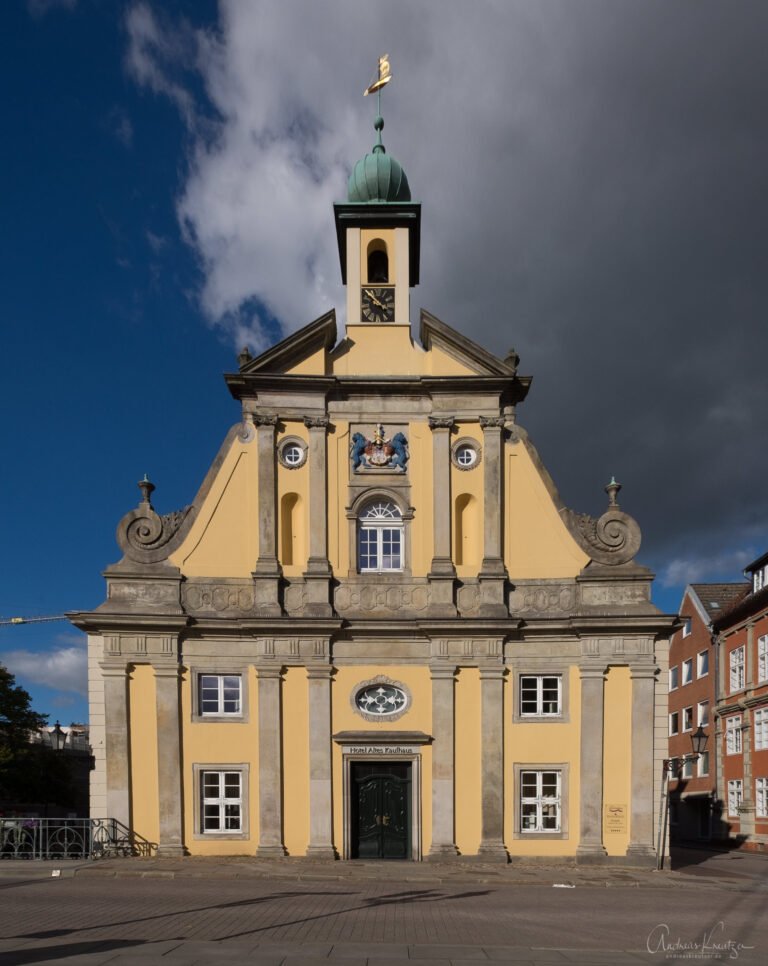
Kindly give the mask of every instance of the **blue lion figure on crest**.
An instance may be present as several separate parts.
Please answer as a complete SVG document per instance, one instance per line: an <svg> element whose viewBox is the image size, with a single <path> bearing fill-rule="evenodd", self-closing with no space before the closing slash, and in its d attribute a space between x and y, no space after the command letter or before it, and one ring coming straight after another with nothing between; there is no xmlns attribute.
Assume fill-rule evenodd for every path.
<svg viewBox="0 0 768 966"><path fill-rule="evenodd" d="M365 451L368 442L361 433L357 432L352 435L352 441L351 454L353 469L357 469L360 465L364 463Z"/></svg>
<svg viewBox="0 0 768 966"><path fill-rule="evenodd" d="M405 471L405 464L408 458L407 447L407 440L402 432L398 432L392 439L390 444L394 454L390 461L390 466Z"/></svg>

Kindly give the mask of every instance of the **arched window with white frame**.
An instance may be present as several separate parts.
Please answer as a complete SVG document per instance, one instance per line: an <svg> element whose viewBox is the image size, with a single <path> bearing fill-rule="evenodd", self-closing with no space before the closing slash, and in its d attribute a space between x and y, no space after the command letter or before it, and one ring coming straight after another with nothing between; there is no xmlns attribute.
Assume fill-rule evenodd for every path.
<svg viewBox="0 0 768 966"><path fill-rule="evenodd" d="M366 504L358 516L358 568L361 573L375 573L398 572L404 570L404 538L402 513L394 502L383 499L376 499Z"/></svg>

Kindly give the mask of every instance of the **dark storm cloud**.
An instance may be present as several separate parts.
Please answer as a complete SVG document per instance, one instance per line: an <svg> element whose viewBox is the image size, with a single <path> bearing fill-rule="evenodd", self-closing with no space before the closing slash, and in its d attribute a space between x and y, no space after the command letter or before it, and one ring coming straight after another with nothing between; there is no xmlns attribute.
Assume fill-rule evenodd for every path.
<svg viewBox="0 0 768 966"><path fill-rule="evenodd" d="M760 429L768 404L764 367L767 319L765 57L768 9L763 3L599 2L316 4L223 4L219 28L201 37L199 61L209 95L223 119L218 137L197 141L179 212L207 270L203 304L210 317L243 336L239 307L256 295L291 329L319 314L329 301L342 305L328 205L344 193L344 173L372 142L371 104L359 97L378 53L390 52L395 80L384 96L385 142L406 168L415 198L423 202L422 285L414 291L412 317L421 305L501 355L514 344L535 384L520 413L569 506L597 513L605 503L601 488L613 472L625 485L622 502L645 529L644 559L661 568L676 560L674 575L719 576L718 569L766 546L766 458ZM163 91L162 64L133 37L135 60L144 64L143 82ZM279 219L285 238L270 237L266 227Z"/></svg>

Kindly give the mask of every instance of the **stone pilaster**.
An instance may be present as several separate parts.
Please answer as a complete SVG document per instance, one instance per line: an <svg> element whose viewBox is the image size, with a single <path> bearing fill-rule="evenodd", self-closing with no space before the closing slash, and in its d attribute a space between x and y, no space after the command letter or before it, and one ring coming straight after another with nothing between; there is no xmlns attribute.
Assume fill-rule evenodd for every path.
<svg viewBox="0 0 768 966"><path fill-rule="evenodd" d="M130 750L128 711L128 670L125 663L101 662L100 666L104 683L106 782L106 797L107 817L116 819L131 829L130 770Z"/></svg>
<svg viewBox="0 0 768 966"><path fill-rule="evenodd" d="M309 534L310 542L307 569L304 575L308 600L303 611L306 616L325 617L333 616L330 601L330 587L331 569L327 554L327 450L326 433L329 422L327 415L305 417L304 424L309 428Z"/></svg>
<svg viewBox="0 0 768 966"><path fill-rule="evenodd" d="M580 837L577 849L577 862L600 861L607 853L603 844L602 821L604 754L604 686L606 669L604 665L582 664L580 668L581 696L580 795Z"/></svg>
<svg viewBox="0 0 768 966"><path fill-rule="evenodd" d="M753 794L752 742L751 738L754 709L747 708L743 713L741 730L742 738L743 783L742 788L743 796L742 801L738 809L740 826L739 833L751 839L755 836L756 805ZM752 626L748 630L748 643L752 635ZM749 650L749 646L744 656L746 661ZM745 683L749 686L749 681L745 676Z"/></svg>
<svg viewBox="0 0 768 966"><path fill-rule="evenodd" d="M655 666L631 666L630 675L632 687L631 740L631 794L630 839L626 855L653 866L656 858L653 829L654 789L654 712L656 677Z"/></svg>
<svg viewBox="0 0 768 966"><path fill-rule="evenodd" d="M310 785L309 794L310 816L310 833L307 855L311 857L333 859L337 857L333 842L331 714L331 680L334 668L325 665L308 667L309 737Z"/></svg>
<svg viewBox="0 0 768 966"><path fill-rule="evenodd" d="M495 418L480 417L480 423L483 433L484 511L484 555L479 575L481 596L480 615L490 617L504 617L508 614L505 602L505 583L507 575L503 559L503 494L502 439L505 421L503 417Z"/></svg>
<svg viewBox="0 0 768 966"><path fill-rule="evenodd" d="M454 804L455 798L455 666L432 666L430 670L432 683L432 841L427 860L439 860L456 856Z"/></svg>
<svg viewBox="0 0 768 966"><path fill-rule="evenodd" d="M281 569L277 558L276 509L276 462L275 439L277 416L273 415L255 414L253 418L257 435L258 475L258 556L253 574L256 604L259 616L279 616L282 612L279 600L279 584Z"/></svg>
<svg viewBox="0 0 768 966"><path fill-rule="evenodd" d="M281 743L281 692L282 670L280 666L257 667L258 689L259 802L259 841L256 857L279 857L287 854L283 843L282 820L282 766Z"/></svg>
<svg viewBox="0 0 768 966"><path fill-rule="evenodd" d="M755 653L755 644L754 623L750 622L747 627L746 632L745 663L745 689L752 689L755 679L756 662Z"/></svg>
<svg viewBox="0 0 768 966"><path fill-rule="evenodd" d="M508 855L504 843L503 704L503 685L505 669L499 666L487 667L480 666L481 695L481 842L478 852L479 857L487 861L508 862Z"/></svg>
<svg viewBox="0 0 768 966"><path fill-rule="evenodd" d="M433 556L428 577L430 584L430 599L429 616L450 617L457 614L454 598L455 569L451 554L451 522L452 508L450 478L450 434L454 421L452 416L429 417L429 426L432 431L433 447L433 492L432 496L433 520Z"/></svg>
<svg viewBox="0 0 768 966"><path fill-rule="evenodd" d="M185 855L186 851L183 842L181 751L179 680L180 667L176 663L168 665L154 665L156 697L157 731L159 838L157 856L174 857Z"/></svg>

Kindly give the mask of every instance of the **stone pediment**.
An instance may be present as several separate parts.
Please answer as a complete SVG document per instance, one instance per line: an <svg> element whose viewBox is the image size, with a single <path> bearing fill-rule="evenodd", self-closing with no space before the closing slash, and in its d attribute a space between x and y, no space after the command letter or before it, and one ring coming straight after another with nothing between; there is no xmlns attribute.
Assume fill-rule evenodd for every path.
<svg viewBox="0 0 768 966"><path fill-rule="evenodd" d="M337 337L335 309L331 310L292 334L254 358L243 358L240 368L240 375L273 374L286 374L322 349L328 352L334 347Z"/></svg>
<svg viewBox="0 0 768 966"><path fill-rule="evenodd" d="M502 360L422 308L421 312L419 337L423 347L428 352L437 347L468 369L468 375L515 377L517 373L517 359L512 355Z"/></svg>

